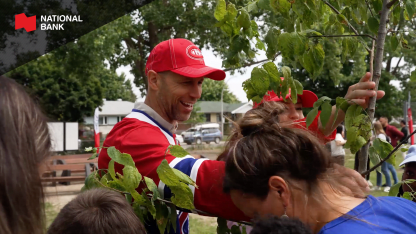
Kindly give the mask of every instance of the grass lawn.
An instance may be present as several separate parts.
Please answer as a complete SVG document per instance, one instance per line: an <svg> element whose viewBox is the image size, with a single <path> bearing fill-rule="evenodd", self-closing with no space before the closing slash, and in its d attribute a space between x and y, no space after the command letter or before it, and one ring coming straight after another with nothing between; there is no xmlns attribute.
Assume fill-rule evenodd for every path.
<svg viewBox="0 0 416 234"><path fill-rule="evenodd" d="M48 202L46 202L45 205L46 223L46 227L48 228L58 214L58 212L55 206L52 204Z"/></svg>

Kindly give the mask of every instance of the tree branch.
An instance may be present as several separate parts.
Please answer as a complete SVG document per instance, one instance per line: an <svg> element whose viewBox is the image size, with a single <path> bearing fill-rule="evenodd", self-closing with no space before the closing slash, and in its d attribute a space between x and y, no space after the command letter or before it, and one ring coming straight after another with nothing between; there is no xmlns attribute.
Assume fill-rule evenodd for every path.
<svg viewBox="0 0 416 234"><path fill-rule="evenodd" d="M368 2L368 0L365 0L365 1L370 12L372 16L373 18L374 16L374 15L370 6Z"/></svg>
<svg viewBox="0 0 416 234"><path fill-rule="evenodd" d="M328 2L324 0L322 0L325 4L331 8L336 14L340 14L340 12L333 6ZM348 22L348 26L352 29L350 30L353 30L354 34L358 35L358 31Z"/></svg>
<svg viewBox="0 0 416 234"><path fill-rule="evenodd" d="M383 0L383 4L380 17L380 21L376 43L376 49L374 59L374 71L372 75L372 81L375 82L375 86L374 91L378 90L379 81L381 76L381 73L383 66L384 45L387 32L386 25L388 19L389 9L387 6L387 0ZM363 172L367 170L369 144L368 142L360 151L358 169L359 172ZM369 101L368 113L371 121L373 121L374 118L377 95L371 97Z"/></svg>
<svg viewBox="0 0 416 234"><path fill-rule="evenodd" d="M396 74L399 64L401 61L403 57L402 55L399 59L399 60L396 65L394 70L393 70L392 74Z"/></svg>
<svg viewBox="0 0 416 234"><path fill-rule="evenodd" d="M388 160L403 144L409 140L411 136L412 136L416 133L416 129L415 131L411 133L408 137L393 149L393 151L391 151L387 157L382 160L377 164L370 169L360 174L363 176L365 176L367 175L373 171L378 167L382 165L382 163Z"/></svg>
<svg viewBox="0 0 416 234"><path fill-rule="evenodd" d="M269 61L269 59L266 59L262 60L254 62L244 64L241 66L237 68L231 68L223 69L224 72L231 71L237 69L246 67L254 65L265 62ZM273 60L275 60L281 53L282 52L278 52L275 56Z"/></svg>
<svg viewBox="0 0 416 234"><path fill-rule="evenodd" d="M376 40L376 38L370 35L366 34L356 34L354 35L319 35L321 36L317 35L309 36L310 37L368 37L372 39L372 40Z"/></svg>
<svg viewBox="0 0 416 234"><path fill-rule="evenodd" d="M387 3L386 7L389 9L397 2L400 0L392 0L388 3Z"/></svg>

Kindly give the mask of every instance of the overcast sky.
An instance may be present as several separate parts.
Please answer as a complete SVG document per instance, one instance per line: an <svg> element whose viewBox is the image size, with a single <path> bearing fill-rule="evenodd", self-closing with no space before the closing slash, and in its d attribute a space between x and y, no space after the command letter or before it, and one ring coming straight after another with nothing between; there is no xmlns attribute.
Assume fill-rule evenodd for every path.
<svg viewBox="0 0 416 234"><path fill-rule="evenodd" d="M251 72L253 68L258 65L254 65L245 69L245 73L242 75L236 72L232 77L228 71L225 81L228 85L230 91L242 102L246 102L248 101L245 93L242 87L242 83L250 77ZM222 62L221 58L216 57L212 52L213 51L203 49L202 51L206 65L216 68L221 69ZM134 76L130 72L130 66L124 66L117 69L117 73L120 74L123 72L125 73L127 78L131 80L133 85ZM138 98L137 102L138 101L144 101L144 98L141 98L141 94L139 90L134 86L133 90ZM262 60L267 58L265 52L261 51L257 57L257 60ZM400 88L400 81L392 81L390 82L398 88ZM277 62L281 62L281 57L277 57Z"/></svg>

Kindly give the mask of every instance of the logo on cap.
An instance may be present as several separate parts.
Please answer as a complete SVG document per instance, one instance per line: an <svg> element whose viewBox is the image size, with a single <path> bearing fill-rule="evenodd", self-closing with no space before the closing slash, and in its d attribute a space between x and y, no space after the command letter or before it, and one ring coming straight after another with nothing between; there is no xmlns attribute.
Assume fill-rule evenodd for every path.
<svg viewBox="0 0 416 234"><path fill-rule="evenodd" d="M187 54L189 58L196 60L203 60L203 56L201 52L198 47L194 45L191 45L186 48L186 54Z"/></svg>

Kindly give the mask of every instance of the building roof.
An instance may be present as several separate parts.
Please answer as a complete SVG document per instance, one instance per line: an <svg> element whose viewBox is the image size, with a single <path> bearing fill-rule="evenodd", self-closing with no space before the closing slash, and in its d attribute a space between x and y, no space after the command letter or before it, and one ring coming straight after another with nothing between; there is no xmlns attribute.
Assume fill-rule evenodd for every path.
<svg viewBox="0 0 416 234"><path fill-rule="evenodd" d="M122 115L126 116L127 115L131 112L134 107L134 103L132 102L127 101L123 101L120 99L117 101L110 101L104 100L103 104L104 105L100 107L101 109L102 110L98 113L101 115L110 115L108 116L115 115Z"/></svg>
<svg viewBox="0 0 416 234"><path fill-rule="evenodd" d="M219 101L199 101L197 105L200 107L200 111L197 112L204 113L221 113L221 102ZM239 108L242 106L247 105L247 103L233 103L231 104L227 103L223 103L223 112L226 113L230 113Z"/></svg>

